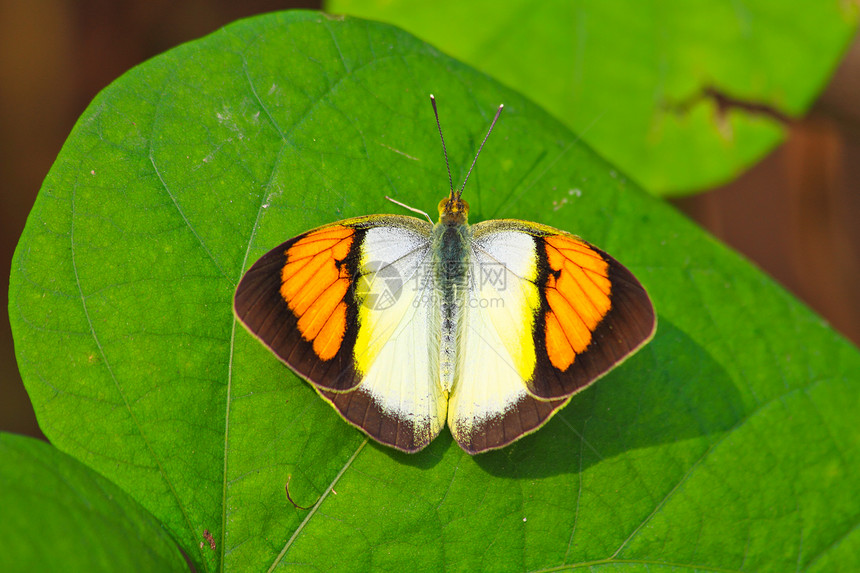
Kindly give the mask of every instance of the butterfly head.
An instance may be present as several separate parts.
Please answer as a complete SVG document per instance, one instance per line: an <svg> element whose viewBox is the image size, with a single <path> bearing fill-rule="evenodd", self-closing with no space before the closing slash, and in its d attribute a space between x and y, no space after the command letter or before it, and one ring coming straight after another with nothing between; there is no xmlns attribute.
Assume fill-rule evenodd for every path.
<svg viewBox="0 0 860 573"><path fill-rule="evenodd" d="M469 206L467 202L460 198L459 194L453 193L442 199L439 204L438 209L440 217L440 223L448 225L462 225L467 224Z"/></svg>

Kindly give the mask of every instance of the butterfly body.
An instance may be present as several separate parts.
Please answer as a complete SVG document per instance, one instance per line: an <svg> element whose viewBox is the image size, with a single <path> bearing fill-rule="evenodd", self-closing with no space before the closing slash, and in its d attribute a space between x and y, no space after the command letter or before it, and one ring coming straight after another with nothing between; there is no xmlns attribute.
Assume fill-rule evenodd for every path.
<svg viewBox="0 0 860 573"><path fill-rule="evenodd" d="M438 223L397 215L375 215L344 220L302 233L263 255L244 275L234 295L234 313L247 329L304 379L350 423L381 443L412 453L426 447L447 425L458 444L472 454L502 447L541 427L578 392L586 388L646 343L654 333L657 318L647 293L630 271L604 252L573 235L545 225L513 219L468 223L468 204L453 190L440 202Z"/></svg>
<svg viewBox="0 0 860 573"><path fill-rule="evenodd" d="M468 276L470 257L468 246L470 239L469 227L466 221L467 204L462 200L454 204L448 199L440 204L440 221L433 227L431 250L431 267L434 280L434 288L433 299L436 304L441 325L440 356L440 383L445 394L451 392L457 368L458 345L461 338L464 319L464 307L468 286Z"/></svg>

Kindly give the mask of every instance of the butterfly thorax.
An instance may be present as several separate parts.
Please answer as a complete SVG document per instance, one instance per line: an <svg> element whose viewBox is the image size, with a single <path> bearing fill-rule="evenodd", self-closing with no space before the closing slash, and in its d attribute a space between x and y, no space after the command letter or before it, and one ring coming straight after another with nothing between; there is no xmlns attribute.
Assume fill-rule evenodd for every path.
<svg viewBox="0 0 860 573"><path fill-rule="evenodd" d="M463 320L464 308L469 286L469 228L466 220L468 209L466 202L456 198L446 198L440 204L440 221L433 228L433 259L432 264L434 283L436 291L435 295L441 328L440 353L440 383L444 392L450 392L454 382L458 356L457 347Z"/></svg>

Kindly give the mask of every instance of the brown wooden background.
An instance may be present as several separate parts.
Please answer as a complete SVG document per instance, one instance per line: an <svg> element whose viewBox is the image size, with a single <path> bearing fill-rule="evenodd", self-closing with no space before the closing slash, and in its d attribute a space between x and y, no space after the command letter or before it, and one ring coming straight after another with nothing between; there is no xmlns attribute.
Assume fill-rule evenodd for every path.
<svg viewBox="0 0 860 573"><path fill-rule="evenodd" d="M204 35L240 17L291 7L319 7L319 2L207 0L36 0L0 0L0 223L0 286L4 308L0 320L0 430L41 436L17 370L5 302L12 254L40 185L78 116L96 93L129 68L176 45ZM791 138L752 170L730 185L676 203L680 208L745 255L824 316L837 330L860 344L860 42L856 42L829 85L806 118L791 125Z"/></svg>

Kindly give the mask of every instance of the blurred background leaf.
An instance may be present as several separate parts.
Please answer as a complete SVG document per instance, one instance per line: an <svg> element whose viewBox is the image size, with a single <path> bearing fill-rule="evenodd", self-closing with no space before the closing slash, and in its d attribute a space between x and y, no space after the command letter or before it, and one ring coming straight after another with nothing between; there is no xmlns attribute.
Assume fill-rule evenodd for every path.
<svg viewBox="0 0 860 573"><path fill-rule="evenodd" d="M854 477L860 469L860 434L852 417L860 404L860 354L778 286L660 201L646 195L573 134L524 98L395 28L353 19L331 19L315 13L281 13L238 22L204 39L184 45L127 73L94 100L77 124L45 182L15 255L9 305L19 364L45 433L53 443L115 481L162 521L200 571L312 566L362 570L370 568L527 569L606 563L633 569L676 566L759 571L850 569L857 562L858 540L852 534L860 512ZM234 322L229 308L233 290L244 269L267 249L314 225L373 212L399 212L384 195L430 210L448 185L427 93L438 96L455 179L461 179L498 102L507 108L466 190L476 220L506 216L535 220L571 230L613 253L639 276L654 297L661 323L652 344L564 409L546 428L509 448L471 459L444 434L419 455L409 456L370 444ZM200 546L203 529L212 532L218 550Z"/></svg>
<svg viewBox="0 0 860 573"><path fill-rule="evenodd" d="M860 9L854 1L699 0L647 1L622 3L599 0L515 0L502 3L492 0L326 0L326 10L394 23L526 95L560 119L594 148L653 194L670 196L688 194L726 182L757 161L786 137L786 122L803 114L827 81L854 34Z"/></svg>
<svg viewBox="0 0 860 573"><path fill-rule="evenodd" d="M0 569L6 573L40 571L88 572L137 571L188 571L187 564L176 545L154 517L118 487L80 462L39 440L0 432L0 505L3 509L0 530L4 548L0 555Z"/></svg>

